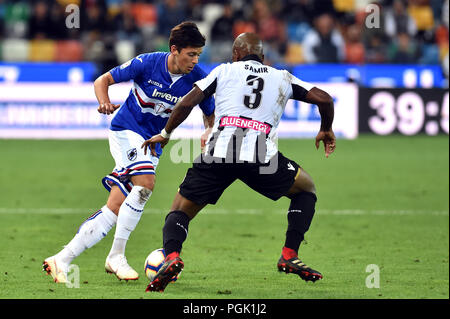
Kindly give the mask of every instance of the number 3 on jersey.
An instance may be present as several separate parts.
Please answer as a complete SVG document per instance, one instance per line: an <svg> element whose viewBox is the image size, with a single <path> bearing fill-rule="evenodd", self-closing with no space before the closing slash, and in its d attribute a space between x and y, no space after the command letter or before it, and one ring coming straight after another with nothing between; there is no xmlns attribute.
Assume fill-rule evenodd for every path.
<svg viewBox="0 0 450 319"><path fill-rule="evenodd" d="M253 88L252 93L251 95L244 95L244 105L250 109L254 109L258 108L261 102L261 91L263 90L264 86L264 80L261 78L257 76L253 75L249 75L246 79L246 83L247 85L252 87ZM255 87L255 82L257 83L256 88Z"/></svg>

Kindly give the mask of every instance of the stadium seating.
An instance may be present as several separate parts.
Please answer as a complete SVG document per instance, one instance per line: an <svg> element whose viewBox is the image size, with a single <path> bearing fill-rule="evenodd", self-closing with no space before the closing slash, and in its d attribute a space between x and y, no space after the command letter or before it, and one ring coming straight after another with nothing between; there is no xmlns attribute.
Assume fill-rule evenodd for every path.
<svg viewBox="0 0 450 319"><path fill-rule="evenodd" d="M214 4L210 3L212 4L206 4L204 7L203 15L204 19L208 24L212 26L215 21L223 14L223 6L219 4Z"/></svg>
<svg viewBox="0 0 450 319"><path fill-rule="evenodd" d="M424 64L438 64L439 62L440 55L439 48L437 45L433 44L424 44L422 48L422 55L420 59L419 58L419 63Z"/></svg>
<svg viewBox="0 0 450 319"><path fill-rule="evenodd" d="M355 9L355 1L353 0L333 0L333 4L337 12L353 12Z"/></svg>
<svg viewBox="0 0 450 319"><path fill-rule="evenodd" d="M2 60L10 62L18 62L27 61L29 57L29 42L24 39L5 39L3 42L3 49Z"/></svg>
<svg viewBox="0 0 450 319"><path fill-rule="evenodd" d="M44 40L37 39L35 40L31 40L30 43L29 57L28 60L34 62L45 62L54 61L56 50L56 45L55 41L46 39Z"/></svg>
<svg viewBox="0 0 450 319"><path fill-rule="evenodd" d="M214 63L226 61L230 61L232 54L232 43L230 40L229 42L225 41L221 41L219 42L215 42L211 45L209 49L210 57L210 61Z"/></svg>
<svg viewBox="0 0 450 319"><path fill-rule="evenodd" d="M27 23L30 17L30 7L28 2L22 1L5 1L3 8L0 6L0 10L4 9L3 10L0 15L0 23L4 23L5 33L11 38L22 38L26 36L28 26Z"/></svg>
<svg viewBox="0 0 450 319"><path fill-rule="evenodd" d="M238 21L234 24L233 29L233 36L234 38L238 36L240 34L246 32L256 32L256 30L255 25L251 22L241 20L243 21Z"/></svg>
<svg viewBox="0 0 450 319"><path fill-rule="evenodd" d="M26 1L0 1L0 37L3 41L0 48L0 57L2 61L12 62L29 61L54 61L58 62L93 61L101 66L104 43L92 43L86 41L88 29L71 30L64 41L59 42L61 36L67 35L46 31L33 34L37 29L32 27L35 14L34 2ZM118 42L114 43L112 52L121 64L140 52L168 50L166 34L168 24L178 21L166 22L171 11L160 10L159 1L135 1L107 0L102 6L105 10L105 28L99 28L96 32L111 32ZM441 64L449 51L448 36L448 13L445 19L446 8L440 0L430 1L406 1L405 10L410 19L414 20L417 26L418 34L410 34L412 42L417 42L421 53L414 55L414 62L425 64ZM289 1L284 4L280 1L273 9L285 23L282 36L275 37L277 43L267 55L274 62L304 63L301 53L305 47L300 45L308 32L315 27L310 18L308 9L305 17L299 18L295 15L280 16L290 11L303 10L301 5ZM370 33L364 26L367 15L366 9L371 0L330 0L335 11L338 32L343 33L352 25L356 25L362 32L360 39L363 45L347 45L348 63L387 63L392 62L389 57L373 58L369 51ZM212 43L211 30L216 21L224 14L224 3L215 1L188 1L185 10L179 10L180 18L185 14L185 20L193 20L205 36L207 45L201 58L204 63L229 61L229 50L223 49L229 43L218 41ZM232 13L234 17L232 38L244 32L262 32L252 18L258 10L258 0L253 4L238 1L232 6ZM78 0L57 0L53 2L46 2L48 13L53 12L55 3L60 5L60 16L64 11L64 7L70 4L78 4L86 13L93 8L89 3ZM131 16L136 25L130 30L121 30L123 26L121 20ZM396 35L386 33L382 40L382 45L388 47L395 42ZM393 10L393 1L384 1L382 7L384 11ZM274 1L262 0L272 7ZM97 41L104 42L109 37L102 37ZM348 38L344 36L345 41L349 42Z"/></svg>
<svg viewBox="0 0 450 319"><path fill-rule="evenodd" d="M288 44L288 46L285 58L285 62L291 64L295 64L304 63L304 60L302 47L300 43L292 42Z"/></svg>
<svg viewBox="0 0 450 319"><path fill-rule="evenodd" d="M56 49L54 61L58 62L72 62L81 61L83 58L83 48L82 44L78 41L74 40L69 40L65 41L58 41L56 44Z"/></svg>
<svg viewBox="0 0 450 319"><path fill-rule="evenodd" d="M157 11L154 5L143 3L135 3L132 7L132 13L136 21L136 24L140 27L151 25L155 25L157 21Z"/></svg>
<svg viewBox="0 0 450 319"><path fill-rule="evenodd" d="M434 23L433 13L430 7L428 6L422 6L410 5L408 8L408 12L409 14L414 20L417 26L417 29L421 31L433 29Z"/></svg>
<svg viewBox="0 0 450 319"><path fill-rule="evenodd" d="M194 21L196 24L199 30L206 38L206 42L209 43L210 39L210 33L212 25L208 24L210 23L206 21Z"/></svg>
<svg viewBox="0 0 450 319"><path fill-rule="evenodd" d="M134 43L132 41L126 40L121 40L117 42L116 41L114 48L117 57L120 64L121 64L131 59L136 55Z"/></svg>
<svg viewBox="0 0 450 319"><path fill-rule="evenodd" d="M311 28L308 23L304 22L302 23L288 23L287 29L288 37L291 41L297 42L301 43L303 40L306 34L308 33Z"/></svg>

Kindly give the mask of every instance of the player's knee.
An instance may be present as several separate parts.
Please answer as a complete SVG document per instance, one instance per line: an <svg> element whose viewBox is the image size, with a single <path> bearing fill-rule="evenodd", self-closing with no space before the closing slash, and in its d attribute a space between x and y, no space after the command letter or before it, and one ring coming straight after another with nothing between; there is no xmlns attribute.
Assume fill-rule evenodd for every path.
<svg viewBox="0 0 450 319"><path fill-rule="evenodd" d="M139 199L141 203L146 203L152 193L152 190L154 185L146 185L148 186L137 186L138 188ZM151 188L149 187L151 186Z"/></svg>
<svg viewBox="0 0 450 319"><path fill-rule="evenodd" d="M294 183L290 190L288 192L287 197L291 198L295 196L300 193L304 192L313 194L315 197L316 193L316 188L314 182L310 179L301 181L297 179Z"/></svg>
<svg viewBox="0 0 450 319"><path fill-rule="evenodd" d="M154 175L142 175L140 179L136 182L133 182L135 186L140 186L144 188L144 190L142 190L143 195L144 195L149 192L148 191L152 192L154 188L155 184L155 180Z"/></svg>
<svg viewBox="0 0 450 319"><path fill-rule="evenodd" d="M291 206L293 202L294 203L301 203L305 201L305 198L308 198L315 203L317 201L317 197L315 193L314 192L303 191L293 194L290 196L291 200Z"/></svg>
<svg viewBox="0 0 450 319"><path fill-rule="evenodd" d="M316 192L316 188L314 183L312 179L308 176L308 178L298 179L294 184L294 191L291 193L307 192L315 194Z"/></svg>
<svg viewBox="0 0 450 319"><path fill-rule="evenodd" d="M145 189L142 191L144 195L145 194L149 192L149 191L152 192L154 188L155 184L154 178L153 180L146 180L141 186Z"/></svg>
<svg viewBox="0 0 450 319"><path fill-rule="evenodd" d="M137 194L138 198L138 199L141 204L145 204L149 199L152 194L152 190L149 187L152 185L147 185L148 187L147 187L139 185L134 185L133 188L132 192L134 195L135 197Z"/></svg>
<svg viewBox="0 0 450 319"><path fill-rule="evenodd" d="M307 189L305 191L313 194L316 195L316 188L314 182L311 181L311 183Z"/></svg>

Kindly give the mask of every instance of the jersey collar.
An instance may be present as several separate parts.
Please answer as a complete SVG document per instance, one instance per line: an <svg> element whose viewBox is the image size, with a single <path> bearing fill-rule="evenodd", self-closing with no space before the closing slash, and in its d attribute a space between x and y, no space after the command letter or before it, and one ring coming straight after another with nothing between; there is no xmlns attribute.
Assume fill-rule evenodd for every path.
<svg viewBox="0 0 450 319"><path fill-rule="evenodd" d="M166 79L169 83L172 83L168 86L170 87L174 84L180 79L178 77L177 81L173 82L171 75L171 74L168 69L168 59L171 53L169 52L168 52L165 58L165 64L164 62L165 69L165 73L164 75ZM183 76L187 74L180 74L180 78Z"/></svg>
<svg viewBox="0 0 450 319"><path fill-rule="evenodd" d="M240 60L241 61L255 60L256 61L260 63L262 63L262 60L255 54L251 54L247 55Z"/></svg>

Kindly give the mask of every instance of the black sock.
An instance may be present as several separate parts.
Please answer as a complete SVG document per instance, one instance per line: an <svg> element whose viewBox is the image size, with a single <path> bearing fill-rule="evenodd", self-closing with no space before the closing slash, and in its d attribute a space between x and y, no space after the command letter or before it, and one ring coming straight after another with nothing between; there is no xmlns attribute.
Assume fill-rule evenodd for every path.
<svg viewBox="0 0 450 319"><path fill-rule="evenodd" d="M315 211L315 205L317 198L315 194L310 192L300 192L292 197L287 217L288 219L288 229L287 227L285 246L294 250L297 252L300 246L301 241L304 239L304 235L309 228Z"/></svg>
<svg viewBox="0 0 450 319"><path fill-rule="evenodd" d="M182 248L183 243L187 237L188 231L188 227L190 219L184 212L180 211L172 211L167 215L165 220L165 224L163 228L163 245L166 255L166 256L173 252L177 252L180 253Z"/></svg>

